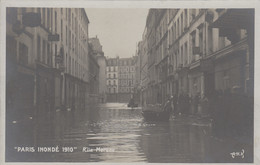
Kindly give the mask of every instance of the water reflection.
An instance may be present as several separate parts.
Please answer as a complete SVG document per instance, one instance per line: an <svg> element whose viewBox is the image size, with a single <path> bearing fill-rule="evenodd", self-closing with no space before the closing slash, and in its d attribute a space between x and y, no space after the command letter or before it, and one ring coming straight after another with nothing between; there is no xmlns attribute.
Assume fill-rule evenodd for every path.
<svg viewBox="0 0 260 165"><path fill-rule="evenodd" d="M188 117L183 117L172 119L168 122L145 122L142 117L140 108L133 109L127 108L125 104L103 104L96 107L90 107L89 112L75 113L70 112L62 113L56 113L54 123L54 137L47 140L39 145L48 146L73 147L76 149L71 153L34 153L28 154L24 157L19 155L19 160L36 161L81 162L154 162L163 163L170 162L174 163L203 162L234 162L229 154L232 150L237 149L240 151L239 147L243 147L248 151L252 151L252 147L245 142L240 142L240 144L220 141L214 139L211 135L211 127L206 122L198 123ZM102 149L109 151L107 152L101 152ZM240 146L235 149L234 146ZM87 150L92 152L84 152Z"/></svg>

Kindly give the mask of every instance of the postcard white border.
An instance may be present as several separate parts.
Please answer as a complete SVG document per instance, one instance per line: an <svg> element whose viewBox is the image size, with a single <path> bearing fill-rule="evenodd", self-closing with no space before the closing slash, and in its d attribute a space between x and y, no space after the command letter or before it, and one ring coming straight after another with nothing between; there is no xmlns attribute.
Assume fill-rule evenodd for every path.
<svg viewBox="0 0 260 165"><path fill-rule="evenodd" d="M72 7L70 8L86 6L85 8L255 8L255 85L254 89L255 93L254 110L254 163L247 163L251 165L256 164L254 165L260 164L260 155L259 148L260 138L259 129L260 123L259 119L260 111L259 113L260 105L260 84L260 80L258 75L260 68L260 56L258 55L259 51L260 41L259 37L260 27L260 1L256 0L230 1L218 1L214 0L208 1L164 1L166 0L158 1L123 1L125 0L119 1L98 1L76 0L10 0L1 0L1 14L0 19L1 23L0 27L1 31L0 36L0 49L1 53L0 60L1 63L0 68L0 93L1 91L0 100L0 104L1 108L0 115L0 129L1 127L0 136L1 140L0 145L0 164L10 164L8 165L17 164L21 165L34 164L56 164L54 165L69 164L67 163L5 163L5 154L4 156L5 148L5 39L6 33L5 29L6 25L5 21L6 15L6 7ZM97 162L96 164L103 164L107 165L116 163L101 163ZM90 164L88 163L72 163L81 165L84 164ZM174 163L177 164L182 164L186 165L187 163ZM234 163L225 163L226 165L230 164L234 165ZM155 164L164 164L162 163L152 163ZM246 163L237 163L240 165ZM216 163L211 163L209 164L213 165ZM145 163L137 163L140 164L147 164ZM201 163L204 165L207 163ZM217 162L216 165L220 165ZM130 164L128 163L122 163L125 164ZM192 163L195 165L196 163Z"/></svg>

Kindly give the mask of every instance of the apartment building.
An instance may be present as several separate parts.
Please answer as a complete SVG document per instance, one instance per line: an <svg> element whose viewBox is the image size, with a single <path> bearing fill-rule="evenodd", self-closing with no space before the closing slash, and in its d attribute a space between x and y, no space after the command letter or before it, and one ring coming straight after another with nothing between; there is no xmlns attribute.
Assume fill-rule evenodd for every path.
<svg viewBox="0 0 260 165"><path fill-rule="evenodd" d="M205 96L209 96L218 91L224 91L231 90L235 87L239 88L244 95L252 96L253 87L252 83L253 77L253 62L254 56L253 52L254 11L251 9L150 9L147 17L146 26L146 34L142 41L147 41L147 53L141 53L140 56L147 57L148 84L146 84L147 94L146 98L147 103L164 103L169 95L188 95L191 99L196 95Z"/></svg>
<svg viewBox="0 0 260 165"><path fill-rule="evenodd" d="M92 38L89 39L89 43L92 45L92 49L98 65L99 67L99 74L98 79L99 87L98 91L99 95L99 102L103 103L106 102L106 93L107 89L106 78L106 57L104 55L104 51L103 53L101 42L100 44L99 37L98 39L96 35L96 37Z"/></svg>
<svg viewBox="0 0 260 165"><path fill-rule="evenodd" d="M115 57L117 58L107 58L106 61L107 64L106 69L106 75L107 93L107 101L110 102L117 102L118 84L118 63L119 57Z"/></svg>
<svg viewBox="0 0 260 165"><path fill-rule="evenodd" d="M88 103L89 89L88 83L90 79L88 47L88 29L89 21L85 10L81 8L12 8L6 9L6 62L7 66L6 77L7 91L6 95L7 107L7 114L8 122L16 121L17 122L28 122L31 128L26 130L37 131L35 139L42 138L46 138L54 136L52 132L55 115L61 112L71 112L75 113L81 110L85 110ZM25 118L29 120L22 120Z"/></svg>
<svg viewBox="0 0 260 165"><path fill-rule="evenodd" d="M121 102L127 102L133 97L134 91L134 86L136 75L136 73L135 68L136 70L135 61L136 61L134 57L130 58L119 58L118 63L118 101Z"/></svg>

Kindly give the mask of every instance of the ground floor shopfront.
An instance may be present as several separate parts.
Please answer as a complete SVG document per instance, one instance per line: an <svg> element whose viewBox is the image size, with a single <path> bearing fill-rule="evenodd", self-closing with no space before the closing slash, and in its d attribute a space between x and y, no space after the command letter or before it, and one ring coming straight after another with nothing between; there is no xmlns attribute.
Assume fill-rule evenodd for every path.
<svg viewBox="0 0 260 165"><path fill-rule="evenodd" d="M8 60L7 62L8 68L6 79L6 131L7 129L6 138L13 142L15 142L20 145L34 145L44 143L45 140L51 138L59 138L61 133L57 133L57 116L64 116L77 115L81 112L86 111L89 104L94 102L89 101L91 96L88 94L89 87L87 83L74 77L63 73L57 69L51 68L38 62L35 68L21 65ZM61 130L66 130L72 121L64 121L65 124ZM21 133L19 137L13 135L17 131ZM17 145L13 143L9 145Z"/></svg>
<svg viewBox="0 0 260 165"><path fill-rule="evenodd" d="M166 81L155 84L150 83L146 88L146 94L143 99L147 101L150 104L155 104L157 103L164 104L170 95L179 97L182 95L189 97L190 110L189 108L190 115L198 113L208 115L211 113L208 107L211 105L219 94L230 95L228 94L245 96L252 100L252 93L250 93L253 87L249 85L250 83L250 65L252 65L249 61L252 54L249 54L248 43L246 38L238 42L228 46L210 55L204 57L194 62L187 67L178 68L177 72L169 74Z"/></svg>

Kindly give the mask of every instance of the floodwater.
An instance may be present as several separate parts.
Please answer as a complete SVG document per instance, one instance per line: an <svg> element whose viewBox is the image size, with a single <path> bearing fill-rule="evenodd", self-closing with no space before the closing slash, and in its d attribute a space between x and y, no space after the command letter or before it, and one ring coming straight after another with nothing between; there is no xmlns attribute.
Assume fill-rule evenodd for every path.
<svg viewBox="0 0 260 165"><path fill-rule="evenodd" d="M33 156L27 153L26 157L30 157L29 161L80 162L135 162L164 163L169 162L174 163L209 162L252 162L252 158L253 148L251 143L246 139L233 137L228 139L220 139L213 136L211 126L211 121L206 119L199 119L195 117L185 116L171 117L169 122L145 122L141 114L141 108L136 108L132 109L127 107L126 104L111 103L101 104L96 107L92 107L89 113L85 116L82 115L73 120L73 125L69 128L62 132L62 136L46 142L44 146L59 146L60 153L33 153ZM244 157L240 156L232 157L232 152L237 152L241 153L244 149ZM57 126L56 132L60 132ZM66 124L63 119L63 125Z"/></svg>

